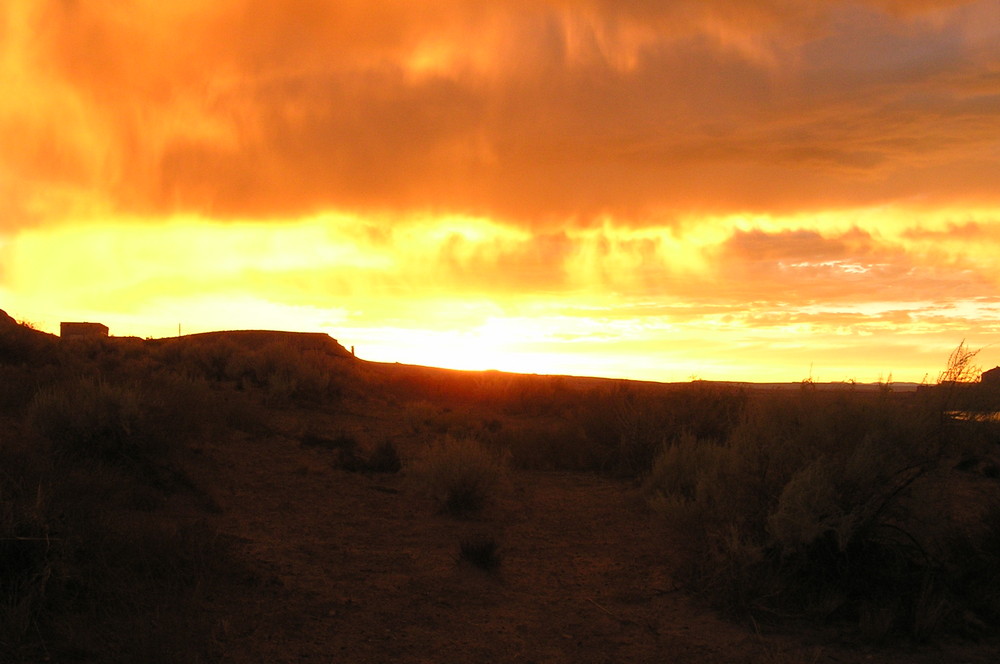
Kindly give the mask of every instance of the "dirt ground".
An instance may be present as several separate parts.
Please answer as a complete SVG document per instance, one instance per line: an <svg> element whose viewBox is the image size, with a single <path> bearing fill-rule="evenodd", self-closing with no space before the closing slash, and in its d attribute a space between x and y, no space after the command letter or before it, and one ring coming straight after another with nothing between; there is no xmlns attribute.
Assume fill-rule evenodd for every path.
<svg viewBox="0 0 1000 664"><path fill-rule="evenodd" d="M189 473L219 507L213 514L191 507L191 518L203 520L238 542L237 555L258 580L241 595L214 598L223 661L272 663L341 662L768 662L996 662L997 650L985 644L943 644L878 648L858 646L835 630L791 629L776 633L724 620L677 588L670 574L676 543L635 496L629 483L585 473L514 471L500 498L480 516L464 520L440 514L408 472L368 475L337 469L332 450L303 446L296 435L301 426L290 414L281 433L216 440L202 448ZM500 544L503 559L498 569L486 571L460 559L459 541L472 534L494 537ZM405 457L419 452L395 421L371 418L353 423L359 432L394 437Z"/></svg>

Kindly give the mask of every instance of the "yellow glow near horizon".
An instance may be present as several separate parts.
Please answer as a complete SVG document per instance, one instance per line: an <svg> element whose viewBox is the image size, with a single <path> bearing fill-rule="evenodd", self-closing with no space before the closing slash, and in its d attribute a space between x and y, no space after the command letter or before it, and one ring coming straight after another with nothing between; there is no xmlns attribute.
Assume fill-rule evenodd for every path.
<svg viewBox="0 0 1000 664"><path fill-rule="evenodd" d="M738 215L679 222L664 228L628 228L610 218L600 225L562 231L539 244L539 236L482 218L418 216L388 220L335 212L280 222L214 222L190 216L155 224L134 219L42 227L7 236L0 245L6 287L0 294L9 313L54 332L64 319L96 319L109 324L117 335L159 336L219 329L260 328L327 332L368 359L460 368L673 380L689 379L800 380L811 372L819 379L872 381L891 372L897 380L917 381L934 372L961 338L986 346L1000 321L995 302L981 299L998 277L991 261L994 210L921 212L918 234L910 210L881 209L796 217ZM907 293L905 280L918 280L917 266L955 275L936 296L925 282L919 301ZM897 297L858 302L858 288ZM983 281L984 288L956 298L955 291L976 285L969 274ZM782 279L794 273L797 291L783 291ZM743 288L770 299L746 302ZM799 251L819 253L803 263Z"/></svg>

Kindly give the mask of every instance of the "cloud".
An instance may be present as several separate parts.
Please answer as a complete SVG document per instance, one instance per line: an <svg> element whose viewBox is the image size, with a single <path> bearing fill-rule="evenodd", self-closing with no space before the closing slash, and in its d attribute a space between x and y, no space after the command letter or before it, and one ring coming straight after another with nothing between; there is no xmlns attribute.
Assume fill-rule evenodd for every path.
<svg viewBox="0 0 1000 664"><path fill-rule="evenodd" d="M480 303L524 313L536 302L562 301L568 316L682 319L693 316L719 319L747 311L803 313L816 306L859 307L892 301L892 309L921 307L927 302L970 301L996 292L993 233L978 234L989 218L968 217L954 238L949 217L928 220L916 231L906 215L894 225L885 216L857 217L839 229L819 218L823 231L801 226L802 218L718 218L685 228L685 224L647 228L602 227L545 233L521 231L484 218L381 218L326 214L303 220L215 222L195 217L159 224L127 223L62 226L22 232L2 247L4 283L27 298L61 298L62 305L115 306L128 311L161 300L211 294L321 307L341 307L390 315L406 303L416 312L427 301ZM972 233L976 253L960 233Z"/></svg>
<svg viewBox="0 0 1000 664"><path fill-rule="evenodd" d="M0 128L7 139L0 174L5 190L16 192L4 223L22 224L111 210L150 217L195 212L215 218L289 218L326 210L434 210L485 215L520 225L594 223L605 214L644 219L654 211L800 210L865 205L921 195L937 201L997 201L988 171L997 164L993 138L1000 107L994 84L1000 65L994 3L806 2L622 2L553 0L527 7L515 2L360 3L306 0L263 6L237 0L215 3L139 3L21 2L5 3L2 76L22 93L0 104Z"/></svg>
<svg viewBox="0 0 1000 664"><path fill-rule="evenodd" d="M789 260L795 261L810 260L820 261L845 258L848 250L842 241L825 239L819 232L812 230L793 230L769 234L755 228L749 231L737 230L726 244L725 253L731 257L745 257L756 261L760 259L772 264L774 261Z"/></svg>
<svg viewBox="0 0 1000 664"><path fill-rule="evenodd" d="M967 221L963 223L950 222L943 228L939 229L921 228L908 228L903 231L903 237L914 240L938 242L957 239L967 241L992 240L991 229L984 224L973 221Z"/></svg>

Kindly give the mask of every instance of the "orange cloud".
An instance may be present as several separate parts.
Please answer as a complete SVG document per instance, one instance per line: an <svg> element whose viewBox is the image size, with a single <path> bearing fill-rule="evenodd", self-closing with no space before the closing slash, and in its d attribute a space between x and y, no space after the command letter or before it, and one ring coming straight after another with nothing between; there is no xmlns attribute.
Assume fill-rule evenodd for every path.
<svg viewBox="0 0 1000 664"><path fill-rule="evenodd" d="M996 97L988 83L1000 68L994 4L900 3L558 2L524 6L519 3L369 3L300 1L265 7L232 0L220 3L6 3L4 72L22 93L4 102L0 122L8 141L5 177L24 193L14 216L29 220L58 216L48 203L54 197L139 214L195 212L216 217L289 217L324 209L387 210L425 209L488 215L515 223L598 219L602 213L641 217L653 210L784 210L849 207L921 195L943 202L973 199L983 204L997 200L985 166L995 164Z"/></svg>

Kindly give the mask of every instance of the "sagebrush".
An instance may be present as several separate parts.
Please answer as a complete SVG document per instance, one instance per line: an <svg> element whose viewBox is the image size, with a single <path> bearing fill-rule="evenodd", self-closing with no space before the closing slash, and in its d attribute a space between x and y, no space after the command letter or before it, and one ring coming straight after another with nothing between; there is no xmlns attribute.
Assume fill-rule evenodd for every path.
<svg viewBox="0 0 1000 664"><path fill-rule="evenodd" d="M942 435L937 412L919 409L916 399L901 399L889 392L823 394L809 389L792 394L769 394L758 397L739 425L724 440L704 439L688 434L676 440L661 453L644 485L652 507L697 541L684 571L692 588L727 610L759 616L797 615L854 622L865 635L877 639L896 632L923 639L937 632L970 629L970 608L985 619L995 616L1000 600L971 602L967 597L975 592L953 560L969 556L981 570L984 564L1000 565L1000 554L988 553L997 535L974 520L956 518L956 507L980 501L955 493L961 485L950 475L970 436Z"/></svg>
<svg viewBox="0 0 1000 664"><path fill-rule="evenodd" d="M488 448L477 440L446 437L429 448L416 467L416 472L441 511L457 516L473 514L482 510L490 501L495 499L505 480L507 463L505 456Z"/></svg>

